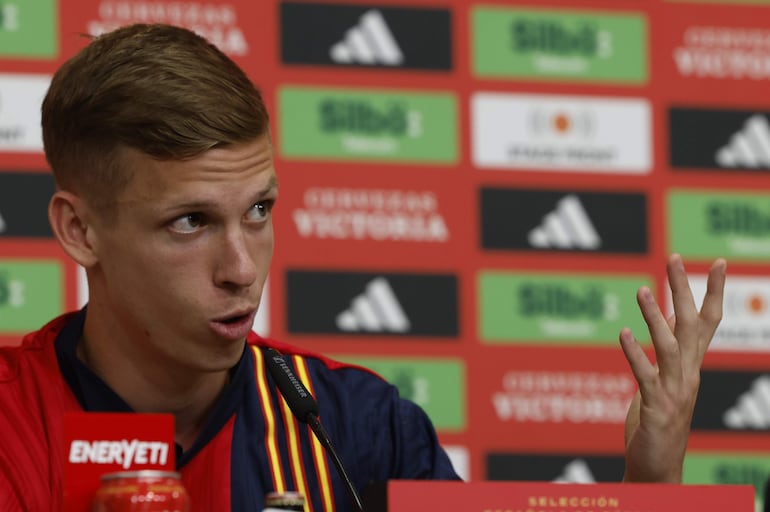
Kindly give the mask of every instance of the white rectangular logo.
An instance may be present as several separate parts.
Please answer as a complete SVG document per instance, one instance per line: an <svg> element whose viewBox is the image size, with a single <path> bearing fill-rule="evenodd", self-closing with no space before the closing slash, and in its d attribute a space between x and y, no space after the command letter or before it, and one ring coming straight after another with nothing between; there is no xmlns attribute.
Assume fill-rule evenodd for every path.
<svg viewBox="0 0 770 512"><path fill-rule="evenodd" d="M723 308L723 316L710 345L710 350L719 351L747 351L770 352L770 279L758 276L740 276L730 275L725 284ZM707 279L705 275L692 275L689 279L696 306L700 306L705 295ZM667 306L670 315L673 311L670 289L668 289Z"/></svg>
<svg viewBox="0 0 770 512"><path fill-rule="evenodd" d="M42 75L8 74L0 74L0 152L43 152L42 133L40 122L40 110L42 101L50 84L50 77Z"/></svg>
<svg viewBox="0 0 770 512"><path fill-rule="evenodd" d="M476 93L472 99L472 152L474 165L484 168L508 168L533 170L641 174L650 173L652 164L651 110L647 100L629 98L615 99L592 97L491 93Z"/></svg>

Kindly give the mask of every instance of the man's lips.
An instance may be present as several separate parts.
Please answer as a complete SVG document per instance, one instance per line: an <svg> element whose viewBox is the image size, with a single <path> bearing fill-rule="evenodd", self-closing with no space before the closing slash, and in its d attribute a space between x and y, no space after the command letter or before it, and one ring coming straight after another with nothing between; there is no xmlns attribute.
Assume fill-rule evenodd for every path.
<svg viewBox="0 0 770 512"><path fill-rule="evenodd" d="M237 312L215 319L210 322L210 328L219 336L227 339L236 340L242 339L246 337L252 328L254 320L256 314L256 310L250 310Z"/></svg>

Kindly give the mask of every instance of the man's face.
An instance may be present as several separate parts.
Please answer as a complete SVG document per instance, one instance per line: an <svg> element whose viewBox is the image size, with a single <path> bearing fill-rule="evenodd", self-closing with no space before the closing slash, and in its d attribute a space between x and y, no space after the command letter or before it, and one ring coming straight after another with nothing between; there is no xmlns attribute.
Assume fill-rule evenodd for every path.
<svg viewBox="0 0 770 512"><path fill-rule="evenodd" d="M273 250L272 206L278 195L270 140L264 136L252 142L224 149L213 149L193 159L184 161L158 161L136 151L129 151L125 161L133 174L130 183L117 197L117 221L111 224L94 223L94 248L99 262L89 270L90 292L89 316L101 324L100 332L112 332L151 364L175 363L196 370L215 371L230 367L238 360L258 306Z"/></svg>

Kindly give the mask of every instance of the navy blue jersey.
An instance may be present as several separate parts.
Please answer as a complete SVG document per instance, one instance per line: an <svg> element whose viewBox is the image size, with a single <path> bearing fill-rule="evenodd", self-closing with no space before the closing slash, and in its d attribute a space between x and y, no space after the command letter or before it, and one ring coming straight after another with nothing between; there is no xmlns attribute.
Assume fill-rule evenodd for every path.
<svg viewBox="0 0 770 512"><path fill-rule="evenodd" d="M298 491L307 497L306 511L347 511L353 509L342 480L331 460L307 425L296 420L266 370L264 349L269 346L278 350L295 373L315 397L319 405L319 418L357 490L363 494L369 485L391 479L459 479L446 454L439 445L434 428L423 410L413 403L399 397L397 389L369 370L335 361L252 333L248 339L239 363L232 369L229 384L215 405L198 438L187 451L177 450L177 465L196 511L228 510L250 512L262 510L264 497L268 492L289 490ZM55 338L55 350L61 373L83 410L98 412L130 412L131 408L96 375L75 356L75 349L81 336L85 314L81 312L69 318Z"/></svg>

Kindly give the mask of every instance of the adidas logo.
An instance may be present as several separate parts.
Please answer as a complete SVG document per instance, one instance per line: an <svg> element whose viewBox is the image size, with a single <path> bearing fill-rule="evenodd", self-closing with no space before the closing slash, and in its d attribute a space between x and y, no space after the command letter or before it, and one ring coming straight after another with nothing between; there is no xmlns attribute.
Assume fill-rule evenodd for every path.
<svg viewBox="0 0 770 512"><path fill-rule="evenodd" d="M535 248L581 249L596 250L601 244L601 240L578 197L572 194L561 199L557 204L556 209L544 216L541 225L531 230L528 234L528 241Z"/></svg>
<svg viewBox="0 0 770 512"><path fill-rule="evenodd" d="M715 158L717 164L723 167L733 168L740 167L755 168L770 167L770 124L765 116L760 114L756 114L748 118L740 131L732 135L728 144L717 151Z"/></svg>
<svg viewBox="0 0 770 512"><path fill-rule="evenodd" d="M746 392L739 396L736 404L724 413L723 418L725 425L732 429L749 429L764 430L770 428L770 376L764 375L755 380L751 388Z"/></svg>
<svg viewBox="0 0 770 512"><path fill-rule="evenodd" d="M562 475L553 480L554 483L575 483L582 484L595 483L595 480L587 463L582 459L576 459L565 466Z"/></svg>
<svg viewBox="0 0 770 512"><path fill-rule="evenodd" d="M336 326L343 331L393 332L402 333L407 332L410 328L410 322L397 299L391 287L386 279L380 277L375 279L368 284L364 293L354 298L351 302L351 307L338 315L336 319Z"/></svg>
<svg viewBox="0 0 770 512"><path fill-rule="evenodd" d="M358 25L348 30L343 40L333 45L330 51L330 57L334 62L342 64L365 64L372 65L379 64L391 66L397 66L402 64L404 60L403 53L388 27L382 14L377 10L369 10L361 16Z"/></svg>

